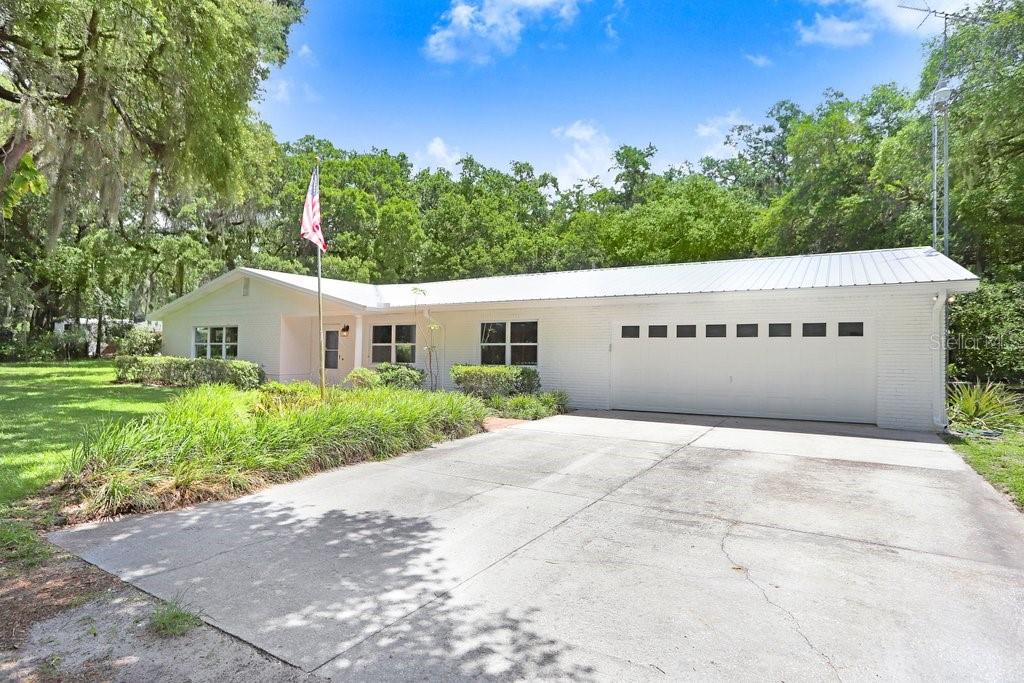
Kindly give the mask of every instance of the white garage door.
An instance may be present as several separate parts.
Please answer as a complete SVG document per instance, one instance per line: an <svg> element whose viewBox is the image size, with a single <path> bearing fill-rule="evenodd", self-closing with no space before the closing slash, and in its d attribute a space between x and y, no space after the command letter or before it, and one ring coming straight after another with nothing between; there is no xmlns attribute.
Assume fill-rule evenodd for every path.
<svg viewBox="0 0 1024 683"><path fill-rule="evenodd" d="M876 380L874 332L871 319L853 317L841 319L793 320L622 320L613 325L611 351L611 407L619 409L875 423L876 419Z"/></svg>

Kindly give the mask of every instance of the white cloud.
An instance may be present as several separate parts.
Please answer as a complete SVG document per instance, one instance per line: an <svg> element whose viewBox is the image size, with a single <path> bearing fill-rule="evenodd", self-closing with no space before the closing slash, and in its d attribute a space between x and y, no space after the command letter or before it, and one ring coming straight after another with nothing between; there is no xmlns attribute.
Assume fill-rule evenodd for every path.
<svg viewBox="0 0 1024 683"><path fill-rule="evenodd" d="M307 43L303 43L300 47L297 53L299 58L303 61L311 65L316 66L318 61L311 47Z"/></svg>
<svg viewBox="0 0 1024 683"><path fill-rule="evenodd" d="M317 103L322 101L322 95L308 83L302 83L303 100L308 103Z"/></svg>
<svg viewBox="0 0 1024 683"><path fill-rule="evenodd" d="M695 131L698 137L706 139L709 144L700 156L710 156L716 158L725 158L733 154L734 148L726 144L725 139L730 130L735 126L750 123L741 116L739 110L733 110L724 115L709 118L696 126Z"/></svg>
<svg viewBox="0 0 1024 683"><path fill-rule="evenodd" d="M626 14L626 5L625 0L615 0L611 12L605 16L602 23L604 32L606 37L612 45L617 45L620 39L620 35L616 23L618 19Z"/></svg>
<svg viewBox="0 0 1024 683"><path fill-rule="evenodd" d="M287 103L290 101L291 89L291 81L284 79L276 79L269 82L269 93L272 100L281 103Z"/></svg>
<svg viewBox="0 0 1024 683"><path fill-rule="evenodd" d="M477 64L491 63L495 55L511 55L517 48L527 24L556 16L564 24L571 24L579 13L579 3L590 0L451 0L451 4L427 38L424 49L428 58L443 63L466 61Z"/></svg>
<svg viewBox="0 0 1024 683"><path fill-rule="evenodd" d="M799 35L801 44L820 44L835 47L850 47L864 44L870 41L872 37L872 31L870 26L865 20L845 20L833 15L824 15L816 13L812 24L806 25L801 21L797 21L796 26Z"/></svg>
<svg viewBox="0 0 1024 683"><path fill-rule="evenodd" d="M801 44L821 44L836 47L850 47L868 43L876 32L885 30L901 33L934 33L942 29L942 21L934 17L929 17L924 13L901 7L901 4L915 5L921 8L949 12L957 12L978 4L978 0L817 0L816 5L829 8L830 14L824 15L817 12L810 26L799 20L796 25Z"/></svg>
<svg viewBox="0 0 1024 683"><path fill-rule="evenodd" d="M979 3L963 0L852 0L850 4L859 7L879 24L891 29L903 32L915 32L926 18L924 13L902 8L900 4L915 6L924 9L929 8L933 10L947 12L957 12ZM942 21L933 17L926 20L921 29L931 32L942 30Z"/></svg>
<svg viewBox="0 0 1024 683"><path fill-rule="evenodd" d="M578 182L598 176L605 185L610 184L613 175L610 170L614 150L611 139L593 121L577 120L567 126L555 128L550 132L557 139L571 145L571 149L565 153L556 170L556 174L562 187L570 187Z"/></svg>
<svg viewBox="0 0 1024 683"><path fill-rule="evenodd" d="M760 54L753 54L745 53L744 58L758 68L764 68L772 66L773 64L772 60L767 56Z"/></svg>
<svg viewBox="0 0 1024 683"><path fill-rule="evenodd" d="M460 150L450 147L443 138L439 136L434 136L427 145L426 154L426 159L432 166L446 168L453 171L457 163L463 156Z"/></svg>

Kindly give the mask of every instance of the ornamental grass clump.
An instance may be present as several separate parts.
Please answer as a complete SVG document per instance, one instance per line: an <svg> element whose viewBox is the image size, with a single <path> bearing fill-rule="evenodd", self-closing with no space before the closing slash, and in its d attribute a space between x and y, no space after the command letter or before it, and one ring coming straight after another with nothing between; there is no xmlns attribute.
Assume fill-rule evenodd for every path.
<svg viewBox="0 0 1024 683"><path fill-rule="evenodd" d="M959 432L996 432L1024 425L1024 403L1021 398L1003 385L995 383L969 384L953 384L948 391L947 402L947 409L951 430Z"/></svg>
<svg viewBox="0 0 1024 683"><path fill-rule="evenodd" d="M242 391L226 385L208 385L189 390L166 405L163 412L136 421L107 423L94 432L75 450L66 465L65 483L82 500L76 517L93 518L157 509L168 509L203 501L229 498L274 483L290 480L333 467L369 459L383 459L446 439L466 436L479 430L488 410L480 399L455 393L383 388L329 391L325 401L319 400L319 390L313 385L282 385L273 383L259 390Z"/></svg>

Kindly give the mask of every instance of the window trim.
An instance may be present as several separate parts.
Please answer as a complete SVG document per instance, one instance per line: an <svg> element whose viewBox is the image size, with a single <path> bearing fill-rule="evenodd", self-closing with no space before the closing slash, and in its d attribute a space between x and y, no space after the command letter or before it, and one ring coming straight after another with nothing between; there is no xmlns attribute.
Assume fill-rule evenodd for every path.
<svg viewBox="0 0 1024 683"><path fill-rule="evenodd" d="M418 325L414 322L396 322L394 323L385 323L371 324L369 337L370 347L370 362L374 365L385 362L394 364L411 365L416 364L416 349L418 334ZM391 328L390 343L374 343L373 329L378 327ZM397 342L397 328L401 327L413 327L413 342ZM396 361L398 347L409 347L412 352L412 361ZM389 348L388 361L377 361L373 360L375 348Z"/></svg>
<svg viewBox="0 0 1024 683"><path fill-rule="evenodd" d="M675 338L684 338L688 339L697 337L697 324L676 324ZM681 334L684 330L692 334Z"/></svg>
<svg viewBox="0 0 1024 683"><path fill-rule="evenodd" d="M647 327L647 338L660 339L667 339L669 335L668 334L669 324L649 324ZM656 328L659 332L663 331L663 334L651 334Z"/></svg>
<svg viewBox="0 0 1024 683"><path fill-rule="evenodd" d="M640 339L640 325L620 325L620 339ZM635 330L635 334L631 334L627 335L626 332L627 328L631 332Z"/></svg>
<svg viewBox="0 0 1024 683"><path fill-rule="evenodd" d="M792 323L784 322L786 323L775 323L768 323L768 338L792 338ZM784 327L786 334L773 334L773 329L780 326Z"/></svg>
<svg viewBox="0 0 1024 683"><path fill-rule="evenodd" d="M240 325L236 323L229 324L220 323L216 324L205 324L192 326L190 343L191 357L196 358L234 360L239 358L239 336ZM207 329L207 341L201 344L196 341L196 332L200 329ZM212 342L212 329L220 329L224 330L221 342ZM227 342L227 329L235 329L235 342ZM201 356L196 354L196 346L205 346L207 355ZM226 356L227 346L235 346L235 356ZM213 347L220 347L220 355L213 355Z"/></svg>
<svg viewBox="0 0 1024 683"><path fill-rule="evenodd" d="M479 364L484 365L483 358L483 347L488 346L504 347L504 366L514 365L518 367L538 367L540 358L539 353L540 327L538 319L484 319L478 321L477 330L477 336L478 356ZM516 323L532 323L536 325L537 335L537 342L511 342L512 326ZM483 326L490 324L505 324L505 342L480 342L480 333ZM531 364L512 364L512 347L535 347L536 351L537 361ZM487 365L500 365L495 362Z"/></svg>

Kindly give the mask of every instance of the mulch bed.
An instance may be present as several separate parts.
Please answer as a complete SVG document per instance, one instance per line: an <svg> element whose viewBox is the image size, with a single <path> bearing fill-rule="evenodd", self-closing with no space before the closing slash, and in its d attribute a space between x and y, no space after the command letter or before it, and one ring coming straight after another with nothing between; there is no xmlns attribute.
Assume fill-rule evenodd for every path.
<svg viewBox="0 0 1024 683"><path fill-rule="evenodd" d="M484 430L488 432L493 432L502 429L520 424L529 421L527 420L490 416L484 419L483 426Z"/></svg>

